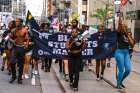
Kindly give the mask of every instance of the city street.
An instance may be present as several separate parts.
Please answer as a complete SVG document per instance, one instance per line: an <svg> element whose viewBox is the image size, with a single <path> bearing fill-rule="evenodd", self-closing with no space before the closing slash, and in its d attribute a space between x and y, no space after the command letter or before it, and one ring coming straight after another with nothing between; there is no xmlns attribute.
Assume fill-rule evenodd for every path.
<svg viewBox="0 0 140 93"><path fill-rule="evenodd" d="M96 80L95 69L95 63L93 59L92 64L93 62L92 70L94 71L90 72L88 71L86 66L84 69L86 69L82 72L81 72L79 84L79 89L78 93L93 93L94 90L94 93L133 93L139 93L140 91L139 86L140 88L140 83L138 83L140 80L140 64L139 57L138 57L140 53L135 53L134 51L133 56L133 60L137 60L137 62L134 61L133 63L133 67L132 71L130 75L126 80L125 84L126 86L125 90L119 90L113 87L117 86L116 85L116 68L115 61L112 57L111 62L111 66L110 68L106 67L105 73L104 80L98 81ZM8 76L7 71L2 72L1 70L0 73L0 88L1 92L0 93L9 93L10 90L10 93L31 93L29 92L36 93L73 93L69 86L69 83L65 81L63 76L59 73L58 64L53 63L52 69L51 72L47 73L39 69L40 77L41 78L36 78L36 84L35 86L31 85L31 79L23 80L23 84L21 85L17 84L17 82L14 82L14 84L9 84L8 81L10 77ZM40 69L40 64L39 67ZM1 61L2 63L2 60Z"/></svg>
<svg viewBox="0 0 140 93"><path fill-rule="evenodd" d="M31 79L23 80L23 84L21 85L16 82L18 81L16 81L12 84L9 83L10 77L12 77L8 75L8 71L6 69L5 71L1 72L3 71L0 71L0 93L42 93L41 90L42 92L41 88L40 79L38 78L36 78L36 85L34 86L31 85ZM0 68L1 66L2 60L0 57Z"/></svg>
<svg viewBox="0 0 140 93"><path fill-rule="evenodd" d="M140 93L140 0L0 0L0 93ZM3 57L5 61L7 63L3 63ZM7 60L10 62L12 63L8 63Z"/></svg>

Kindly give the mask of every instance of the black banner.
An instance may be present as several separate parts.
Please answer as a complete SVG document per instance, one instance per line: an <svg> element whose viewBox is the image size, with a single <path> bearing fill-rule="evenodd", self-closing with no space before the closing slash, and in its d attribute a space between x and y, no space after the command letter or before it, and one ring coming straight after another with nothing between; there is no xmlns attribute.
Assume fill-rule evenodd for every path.
<svg viewBox="0 0 140 93"><path fill-rule="evenodd" d="M66 48L65 49L66 43L66 42L70 37L71 36L70 34L60 33L51 34L49 33L41 33L33 31L33 39L35 44L34 47L34 52L33 52L35 56L41 56L39 57L46 56L50 58L68 58L68 54ZM85 59L89 59L94 58L98 59L107 57L111 57L114 51L116 45L117 35L116 37L116 32L106 32L102 33L96 33L89 37L86 41L86 47L82 52L82 58Z"/></svg>

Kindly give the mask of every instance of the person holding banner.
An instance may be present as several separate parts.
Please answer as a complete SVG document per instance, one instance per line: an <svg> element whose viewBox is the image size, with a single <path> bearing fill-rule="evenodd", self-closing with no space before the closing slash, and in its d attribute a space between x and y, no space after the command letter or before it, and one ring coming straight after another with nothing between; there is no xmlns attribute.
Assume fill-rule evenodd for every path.
<svg viewBox="0 0 140 93"><path fill-rule="evenodd" d="M64 58L66 59L63 59L63 66L64 64L63 68L64 66L64 71L65 81L68 81L69 79L69 70L68 63L68 59ZM65 33L69 33L70 34L72 30L72 26L69 24L67 25L65 25L62 30L64 34Z"/></svg>
<svg viewBox="0 0 140 93"><path fill-rule="evenodd" d="M106 58L101 58L103 59L96 59L96 71L97 79L95 80L100 81L98 80L103 79L104 72L106 64ZM101 40L103 40L104 36L103 37L104 27L103 25L99 25L98 30L98 42ZM97 52L100 48L100 47L99 45L97 48ZM101 74L100 71L100 65L101 67Z"/></svg>
<svg viewBox="0 0 140 93"><path fill-rule="evenodd" d="M117 81L117 87L115 88L121 89L126 87L123 85L123 82L126 78L130 74L132 65L131 62L129 52L129 47L130 45L133 49L135 42L133 38L132 38L131 34L129 34L128 30L127 25L123 24L121 19L120 18L117 32L117 38L118 36L117 43L117 48L115 52L115 56L116 62L118 68Z"/></svg>
<svg viewBox="0 0 140 93"><path fill-rule="evenodd" d="M51 65L52 63L52 59L47 57L46 55L45 60L45 64L44 62L45 68L45 72L50 72ZM48 28L50 28L50 24L48 23L44 23L44 27L42 24L43 32L47 32L46 33L48 32L48 34L50 29Z"/></svg>
<svg viewBox="0 0 140 93"><path fill-rule="evenodd" d="M73 20L72 23L72 30L71 35L72 35L70 39L66 42L66 47L68 51L69 59L69 73L70 83L70 87L72 87L74 91L78 91L78 90L79 74L82 60L81 59L81 55L82 51L84 48L85 42L82 40L80 40L77 38L79 29L78 29L77 25L78 27L78 22L77 20Z"/></svg>

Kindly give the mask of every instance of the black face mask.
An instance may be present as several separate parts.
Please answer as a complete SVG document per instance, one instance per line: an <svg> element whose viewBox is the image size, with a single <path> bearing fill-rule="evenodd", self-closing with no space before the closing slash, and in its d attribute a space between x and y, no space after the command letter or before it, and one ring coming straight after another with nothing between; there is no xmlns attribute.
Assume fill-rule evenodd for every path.
<svg viewBox="0 0 140 93"><path fill-rule="evenodd" d="M72 25L73 28L77 28L77 25Z"/></svg>

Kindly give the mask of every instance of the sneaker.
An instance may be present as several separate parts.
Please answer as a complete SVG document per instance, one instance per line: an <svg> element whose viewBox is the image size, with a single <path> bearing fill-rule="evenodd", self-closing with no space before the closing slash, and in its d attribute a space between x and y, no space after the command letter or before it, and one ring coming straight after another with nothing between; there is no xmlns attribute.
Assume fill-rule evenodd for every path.
<svg viewBox="0 0 140 93"><path fill-rule="evenodd" d="M90 68L87 70L90 72L93 70Z"/></svg>
<svg viewBox="0 0 140 93"><path fill-rule="evenodd" d="M42 71L44 68L44 66L41 66Z"/></svg>
<svg viewBox="0 0 140 93"><path fill-rule="evenodd" d="M98 81L101 79L99 77L95 79Z"/></svg>
<svg viewBox="0 0 140 93"><path fill-rule="evenodd" d="M73 88L73 83L70 82L70 88Z"/></svg>
<svg viewBox="0 0 140 93"><path fill-rule="evenodd" d="M27 74L24 75L25 79L29 79L29 75Z"/></svg>
<svg viewBox="0 0 140 93"><path fill-rule="evenodd" d="M34 74L37 75L38 73L38 71L36 70L34 70Z"/></svg>
<svg viewBox="0 0 140 93"><path fill-rule="evenodd" d="M35 72L35 70L32 70L32 74L36 73Z"/></svg>
<svg viewBox="0 0 140 93"><path fill-rule="evenodd" d="M4 71L4 66L2 66L1 69L1 71Z"/></svg>
<svg viewBox="0 0 140 93"><path fill-rule="evenodd" d="M48 72L50 72L50 68L49 67Z"/></svg>
<svg viewBox="0 0 140 93"><path fill-rule="evenodd" d="M107 62L107 67L110 68L111 67L109 62L108 64Z"/></svg>
<svg viewBox="0 0 140 93"><path fill-rule="evenodd" d="M124 89L120 86L122 85L117 85L116 88L119 89Z"/></svg>
<svg viewBox="0 0 140 93"><path fill-rule="evenodd" d="M11 71L9 69L8 74L9 75L11 75Z"/></svg>
<svg viewBox="0 0 140 93"><path fill-rule="evenodd" d="M74 91L78 91L78 88L73 88Z"/></svg>
<svg viewBox="0 0 140 93"><path fill-rule="evenodd" d="M48 72L48 69L45 69L45 72Z"/></svg>
<svg viewBox="0 0 140 93"><path fill-rule="evenodd" d="M22 81L25 77L25 75L22 75Z"/></svg>
<svg viewBox="0 0 140 93"><path fill-rule="evenodd" d="M103 75L101 75L100 77L101 81L103 79Z"/></svg>
<svg viewBox="0 0 140 93"><path fill-rule="evenodd" d="M126 88L125 87L122 83L121 86L122 88Z"/></svg>
<svg viewBox="0 0 140 93"><path fill-rule="evenodd" d="M33 85L36 85L35 79L35 75L34 74L31 80L31 84Z"/></svg>
<svg viewBox="0 0 140 93"><path fill-rule="evenodd" d="M13 83L16 79L16 77L12 77L9 82L9 83Z"/></svg>
<svg viewBox="0 0 140 93"><path fill-rule="evenodd" d="M67 75L65 75L65 81L69 82L67 81L69 81L69 76Z"/></svg>
<svg viewBox="0 0 140 93"><path fill-rule="evenodd" d="M88 69L88 71L92 71L92 68L89 64Z"/></svg>

